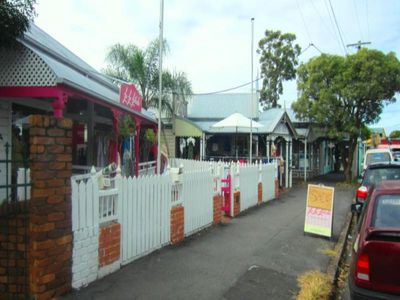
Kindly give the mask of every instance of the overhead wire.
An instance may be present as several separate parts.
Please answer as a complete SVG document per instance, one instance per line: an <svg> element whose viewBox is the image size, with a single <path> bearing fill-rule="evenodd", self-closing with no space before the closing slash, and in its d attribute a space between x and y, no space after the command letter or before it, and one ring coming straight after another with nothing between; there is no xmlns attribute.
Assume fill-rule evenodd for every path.
<svg viewBox="0 0 400 300"><path fill-rule="evenodd" d="M356 3L356 2L357 1L353 0L354 11L357 23L359 32L360 33L360 37L361 39L359 40L364 40L363 35L360 24L359 14L358 13L358 9Z"/></svg>
<svg viewBox="0 0 400 300"><path fill-rule="evenodd" d="M325 21L316 5L315 6L314 0L311 0L311 3L314 9L319 17L321 22L329 33L336 39L338 38L336 34L335 35L335 30L331 30L333 29L329 27Z"/></svg>
<svg viewBox="0 0 400 300"><path fill-rule="evenodd" d="M339 48L343 47L342 46L340 39L340 37L335 27L335 23L333 18L332 13L329 7L327 0L323 0L325 7L329 17L330 23L332 27L332 29L335 34L337 41L339 45ZM346 52L343 53L346 54Z"/></svg>
<svg viewBox="0 0 400 300"><path fill-rule="evenodd" d="M305 20L304 16L300 7L298 0L296 0L297 7L300 13L301 18L303 22L304 28L305 26L306 33L308 37L309 41L312 41L311 36L306 23Z"/></svg>
<svg viewBox="0 0 400 300"><path fill-rule="evenodd" d="M337 20L335 12L332 5L331 0L328 0L333 16L336 25L337 31L338 31L342 46L343 46L344 51L347 56L347 50L343 39L341 30Z"/></svg>
<svg viewBox="0 0 400 300"><path fill-rule="evenodd" d="M366 11L366 15L367 31L367 39L370 40L370 33L369 18L369 13L368 0L365 0Z"/></svg>

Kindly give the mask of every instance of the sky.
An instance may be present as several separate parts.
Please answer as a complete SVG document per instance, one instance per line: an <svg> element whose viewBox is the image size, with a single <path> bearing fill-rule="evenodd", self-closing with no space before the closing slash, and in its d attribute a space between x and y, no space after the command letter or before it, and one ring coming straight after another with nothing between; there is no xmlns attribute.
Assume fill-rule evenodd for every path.
<svg viewBox="0 0 400 300"><path fill-rule="evenodd" d="M366 47L382 50L385 54L392 50L400 60L400 1L395 0L164 0L164 38L168 41L169 50L164 60L164 67L173 70L185 72L192 85L194 93L207 93L227 89L251 82L251 18L254 18L254 43L253 62L255 79L259 65L259 58L255 51L266 29L278 30L294 33L297 37L296 42L305 50L300 57L300 62L306 62L321 52L342 55L356 52L355 48L345 46L360 41L372 43ZM106 67L105 57L110 47L117 43L126 44L130 43L145 48L148 43L159 36L160 8L160 0L37 0L36 10L38 15L34 21L37 25L95 68L101 70ZM371 127L384 127L387 134L394 130L400 130L400 100L396 103L385 107L379 122ZM297 93L295 80L285 84L284 91L279 103L288 107L296 98ZM234 92L251 92L251 84L231 91ZM335 17L341 33L340 38L335 22ZM308 47L312 43L316 47Z"/></svg>

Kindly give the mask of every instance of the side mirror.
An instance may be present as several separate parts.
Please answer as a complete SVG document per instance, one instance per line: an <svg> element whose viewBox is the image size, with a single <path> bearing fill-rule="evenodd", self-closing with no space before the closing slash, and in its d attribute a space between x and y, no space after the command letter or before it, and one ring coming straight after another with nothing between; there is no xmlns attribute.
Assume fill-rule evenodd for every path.
<svg viewBox="0 0 400 300"><path fill-rule="evenodd" d="M353 203L355 204L351 204L351 212L354 213L360 214L362 210L362 204L358 203Z"/></svg>

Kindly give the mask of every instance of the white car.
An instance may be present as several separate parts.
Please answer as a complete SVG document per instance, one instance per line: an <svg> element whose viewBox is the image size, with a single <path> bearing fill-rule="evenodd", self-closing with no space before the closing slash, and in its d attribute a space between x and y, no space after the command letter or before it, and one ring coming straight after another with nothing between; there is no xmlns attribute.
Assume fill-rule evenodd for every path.
<svg viewBox="0 0 400 300"><path fill-rule="evenodd" d="M371 149L366 151L364 158L363 166L363 170L365 170L369 164L373 163L392 162L394 161L394 157L390 149Z"/></svg>

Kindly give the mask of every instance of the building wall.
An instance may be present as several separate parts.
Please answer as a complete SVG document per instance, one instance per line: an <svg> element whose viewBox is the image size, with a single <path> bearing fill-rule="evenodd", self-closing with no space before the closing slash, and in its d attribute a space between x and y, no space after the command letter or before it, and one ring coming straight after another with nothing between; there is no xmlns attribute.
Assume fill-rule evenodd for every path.
<svg viewBox="0 0 400 300"><path fill-rule="evenodd" d="M175 141L175 136L172 131L172 129L164 129L165 134L166 135L162 134L162 143L167 144L167 145L169 152L169 157L175 157L176 150Z"/></svg>

